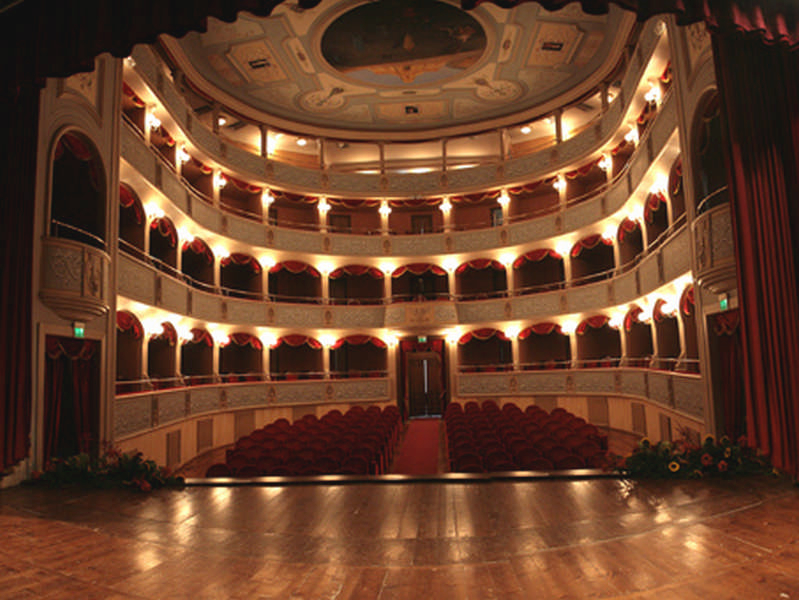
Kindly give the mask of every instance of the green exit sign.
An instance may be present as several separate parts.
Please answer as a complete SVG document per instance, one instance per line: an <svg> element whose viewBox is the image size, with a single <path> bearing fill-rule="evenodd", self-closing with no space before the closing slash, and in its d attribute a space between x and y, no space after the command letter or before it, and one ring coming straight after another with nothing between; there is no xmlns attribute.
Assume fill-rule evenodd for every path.
<svg viewBox="0 0 799 600"><path fill-rule="evenodd" d="M719 301L719 305L721 310L727 310L729 306L728 294L722 294L720 297Z"/></svg>
<svg viewBox="0 0 799 600"><path fill-rule="evenodd" d="M73 337L78 338L84 338L85 334L85 324L81 322L73 322Z"/></svg>
<svg viewBox="0 0 799 600"><path fill-rule="evenodd" d="M427 341L427 336L417 336L417 342L420 343L426 343Z"/></svg>

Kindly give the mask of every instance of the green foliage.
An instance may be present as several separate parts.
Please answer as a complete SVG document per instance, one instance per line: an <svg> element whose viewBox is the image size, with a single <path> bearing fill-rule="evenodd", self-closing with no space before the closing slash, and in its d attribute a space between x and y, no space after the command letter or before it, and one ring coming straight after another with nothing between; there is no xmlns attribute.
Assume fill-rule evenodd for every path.
<svg viewBox="0 0 799 600"><path fill-rule="evenodd" d="M645 437L629 457L616 459L615 470L625 476L643 478L676 478L680 479L716 476L728 477L738 475L752 475L772 472L772 468L766 458L760 455L756 449L748 446L744 436L734 443L725 436L717 440L712 436L707 436L700 447L683 440L672 443L663 440L654 445Z"/></svg>
<svg viewBox="0 0 799 600"><path fill-rule="evenodd" d="M167 468L161 468L153 460L145 460L141 452L130 454L123 453L110 446L98 457L94 458L84 453L64 458L56 458L48 461L43 471L34 472L29 482L57 487L72 485L100 488L127 487L147 492L164 487L181 487L184 483L183 478L174 476Z"/></svg>

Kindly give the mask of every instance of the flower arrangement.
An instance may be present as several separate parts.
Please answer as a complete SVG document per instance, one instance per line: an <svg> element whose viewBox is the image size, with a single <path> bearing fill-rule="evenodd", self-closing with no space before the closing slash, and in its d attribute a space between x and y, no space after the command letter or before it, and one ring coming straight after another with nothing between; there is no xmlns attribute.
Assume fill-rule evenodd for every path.
<svg viewBox="0 0 799 600"><path fill-rule="evenodd" d="M750 475L771 473L772 469L767 459L759 454L758 450L748 446L746 438L742 436L734 444L726 435L717 440L712 436L707 436L701 445L692 444L684 440L673 442L663 441L653 444L644 437L631 455L625 458L616 457L614 470L626 476L635 477L685 478L700 478L712 476Z"/></svg>
<svg viewBox="0 0 799 600"><path fill-rule="evenodd" d="M43 470L32 472L30 483L50 485L58 487L66 485L80 485L99 488L126 487L146 492L163 487L181 487L184 483L183 478L174 476L167 468L158 466L154 461L144 459L142 453L127 454L109 446L96 458L84 453L64 458L55 458L48 461Z"/></svg>

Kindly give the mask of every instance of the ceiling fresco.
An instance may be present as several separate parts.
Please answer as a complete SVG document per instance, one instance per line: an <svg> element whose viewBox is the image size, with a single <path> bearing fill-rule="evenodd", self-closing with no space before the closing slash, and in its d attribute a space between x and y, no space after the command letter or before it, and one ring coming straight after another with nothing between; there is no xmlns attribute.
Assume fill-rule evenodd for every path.
<svg viewBox="0 0 799 600"><path fill-rule="evenodd" d="M324 0L315 9L302 10L287 2L279 5L271 17L257 18L243 12L232 25L211 19L206 34L191 33L179 40L165 39L164 45L187 76L201 91L246 116L335 131L423 132L445 128L474 129L492 119L516 119L540 113L578 98L598 83L617 63L633 18L618 8L603 16L585 15L576 3L556 12L548 12L535 3L525 3L508 11L487 3L470 12L462 11L455 2L431 0Z"/></svg>

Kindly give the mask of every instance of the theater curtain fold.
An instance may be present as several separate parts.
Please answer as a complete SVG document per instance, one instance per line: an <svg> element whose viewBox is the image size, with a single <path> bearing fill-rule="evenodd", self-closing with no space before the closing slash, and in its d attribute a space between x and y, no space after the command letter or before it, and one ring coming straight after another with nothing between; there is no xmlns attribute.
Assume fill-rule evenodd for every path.
<svg viewBox="0 0 799 600"><path fill-rule="evenodd" d="M733 227L735 232L740 305L742 317L743 363L749 440L769 456L776 467L799 478L799 350L799 301L797 294L799 255L799 82L799 54L779 45L767 46L758 40L713 35L713 45L724 126L728 180L732 198Z"/></svg>

